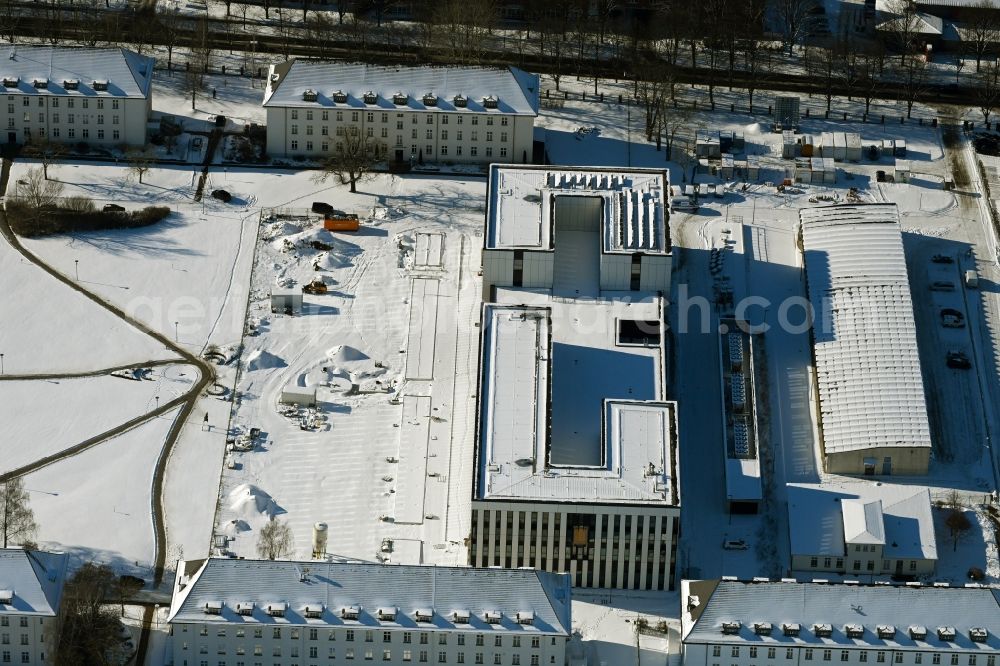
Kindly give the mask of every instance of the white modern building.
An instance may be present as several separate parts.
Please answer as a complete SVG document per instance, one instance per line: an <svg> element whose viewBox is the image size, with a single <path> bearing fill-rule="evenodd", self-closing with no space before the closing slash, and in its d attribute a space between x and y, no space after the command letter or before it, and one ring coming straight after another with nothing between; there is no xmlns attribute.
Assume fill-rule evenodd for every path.
<svg viewBox="0 0 1000 666"><path fill-rule="evenodd" d="M152 83L154 60L121 48L89 48L18 45L0 47L0 137L7 143L23 144L36 140L108 146L143 146L146 142L146 131L152 103Z"/></svg>
<svg viewBox="0 0 1000 666"><path fill-rule="evenodd" d="M933 574L937 560L937 548L930 495L927 488L860 482L845 484L788 484L787 489L788 521L792 567L793 571L826 571L853 576L889 575L920 576Z"/></svg>
<svg viewBox="0 0 1000 666"><path fill-rule="evenodd" d="M834 663L850 666L939 666L996 666L1000 643L1000 591L976 585L963 587L904 585L863 585L855 583L799 583L791 579L778 582L725 580L684 581L682 585L682 642L685 666L805 666Z"/></svg>
<svg viewBox="0 0 1000 666"><path fill-rule="evenodd" d="M53 663L51 651L54 643L55 620L58 614L68 559L62 554L7 548L0 550L0 664L32 664L37 665Z"/></svg>
<svg viewBox="0 0 1000 666"><path fill-rule="evenodd" d="M493 167L491 174L485 262L491 251L525 245L533 229L536 243L550 246L540 269L527 258L514 260L513 274L488 269L484 275L491 297L483 307L476 474L470 540L470 563L476 566L526 567L568 573L575 586L663 590L672 588L680 512L678 477L676 403L668 400L665 382L665 302L658 289L668 286L669 271L642 291L630 291L630 273L605 278L604 249L623 242L657 250L668 262L663 172L520 169Z"/></svg>
<svg viewBox="0 0 1000 666"><path fill-rule="evenodd" d="M896 204L818 206L800 211L801 235L808 294L814 317L812 330L825 470L829 473L866 475L927 474L931 441L909 283Z"/></svg>
<svg viewBox="0 0 1000 666"><path fill-rule="evenodd" d="M166 662L178 666L235 666L247 664L319 666L376 662L389 665L418 664L496 664L506 666L563 665L571 630L571 593L568 576L538 571L322 562L300 562L214 558L179 562L169 618L170 637Z"/></svg>
<svg viewBox="0 0 1000 666"><path fill-rule="evenodd" d="M381 66L293 59L270 67L263 103L267 118L267 153L273 157L301 156L315 158L334 155L361 141L389 162L526 163L532 160L534 122L539 110L539 77L515 68L430 67Z"/></svg>
<svg viewBox="0 0 1000 666"><path fill-rule="evenodd" d="M532 167L493 165L490 171L485 245L483 253L484 286L543 288L573 295L590 291L620 291L669 292L672 260L669 226L669 177L664 170L628 168Z"/></svg>

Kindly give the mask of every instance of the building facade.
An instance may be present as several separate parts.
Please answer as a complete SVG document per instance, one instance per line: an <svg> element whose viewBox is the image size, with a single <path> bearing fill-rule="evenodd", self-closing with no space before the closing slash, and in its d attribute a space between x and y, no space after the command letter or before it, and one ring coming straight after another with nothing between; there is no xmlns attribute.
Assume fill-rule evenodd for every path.
<svg viewBox="0 0 1000 666"><path fill-rule="evenodd" d="M215 558L179 563L170 616L169 662L177 666L270 666L351 664L375 661L382 664L473 664L512 666L564 665L570 630L570 590L568 577L537 571L349 563L257 561Z"/></svg>
<svg viewBox="0 0 1000 666"><path fill-rule="evenodd" d="M105 146L143 146L146 142L147 123L151 112L154 60L124 49L107 49L11 45L0 50L0 136L5 143L24 144L38 141Z"/></svg>
<svg viewBox="0 0 1000 666"><path fill-rule="evenodd" d="M51 650L54 644L54 633L65 576L67 560L66 555L10 548L0 549L0 664L31 664L38 665L52 663Z"/></svg>
<svg viewBox="0 0 1000 666"><path fill-rule="evenodd" d="M997 666L997 656L1000 651L1000 592L979 586L963 588L879 585L724 580L720 581L684 581L682 592L682 642L685 666L808 666L835 663L850 666L900 665L905 666Z"/></svg>
<svg viewBox="0 0 1000 666"><path fill-rule="evenodd" d="M426 67L395 67L291 60L271 67L264 102L267 118L267 153L273 157L323 158L362 148L375 152L381 159L396 163L451 162L457 163L526 162L532 161L534 121L538 112L539 78L515 68L501 69Z"/></svg>

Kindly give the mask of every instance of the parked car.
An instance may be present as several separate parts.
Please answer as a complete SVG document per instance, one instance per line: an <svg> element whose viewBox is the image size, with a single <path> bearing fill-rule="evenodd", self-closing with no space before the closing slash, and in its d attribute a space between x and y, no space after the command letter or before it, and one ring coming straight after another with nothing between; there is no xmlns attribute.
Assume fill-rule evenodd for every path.
<svg viewBox="0 0 1000 666"><path fill-rule="evenodd" d="M333 212L333 206L327 203L323 202L313 202L311 208L312 212L318 214L327 215Z"/></svg>
<svg viewBox="0 0 1000 666"><path fill-rule="evenodd" d="M211 194L212 197L225 203L229 203L233 197L229 192L225 190L220 189L218 190L214 190Z"/></svg>
<svg viewBox="0 0 1000 666"><path fill-rule="evenodd" d="M936 254L931 257L931 261L935 263L947 264L951 264L955 261L952 256L941 254Z"/></svg>
<svg viewBox="0 0 1000 666"><path fill-rule="evenodd" d="M964 315L959 311L952 308L943 308L940 313L942 326L952 328L960 328L965 326Z"/></svg>
<svg viewBox="0 0 1000 666"><path fill-rule="evenodd" d="M955 287L954 283L947 281L935 281L930 284L930 289L933 291L954 291Z"/></svg>
<svg viewBox="0 0 1000 666"><path fill-rule="evenodd" d="M967 356L963 352L957 351L948 351L946 357L946 363L947 367L955 369L971 369L971 363Z"/></svg>
<svg viewBox="0 0 1000 666"><path fill-rule="evenodd" d="M731 550L748 550L748 545L745 540L741 539L737 540L728 540L724 541L723 545L724 549Z"/></svg>
<svg viewBox="0 0 1000 666"><path fill-rule="evenodd" d="M103 212L108 213L108 212L123 213L127 210L122 206L115 204L110 203L103 206Z"/></svg>
<svg viewBox="0 0 1000 666"><path fill-rule="evenodd" d="M878 170L876 173L876 181L879 182L886 182L886 172L883 170Z"/></svg>

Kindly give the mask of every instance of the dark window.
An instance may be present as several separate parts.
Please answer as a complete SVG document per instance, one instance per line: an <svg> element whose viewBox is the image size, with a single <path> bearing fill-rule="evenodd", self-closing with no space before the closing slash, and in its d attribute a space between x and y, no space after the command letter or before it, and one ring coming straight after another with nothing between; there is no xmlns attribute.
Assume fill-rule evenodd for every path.
<svg viewBox="0 0 1000 666"><path fill-rule="evenodd" d="M623 319L618 321L618 344L625 345L658 345L660 341L661 333L660 321L650 320L627 320Z"/></svg>

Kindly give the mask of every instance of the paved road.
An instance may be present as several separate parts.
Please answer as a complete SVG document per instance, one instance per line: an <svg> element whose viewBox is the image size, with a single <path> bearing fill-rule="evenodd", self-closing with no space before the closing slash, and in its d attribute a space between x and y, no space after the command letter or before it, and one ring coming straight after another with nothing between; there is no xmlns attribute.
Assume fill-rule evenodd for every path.
<svg viewBox="0 0 1000 666"><path fill-rule="evenodd" d="M119 371L129 370L137 368L148 368L161 366L183 364L184 359L163 359L151 361L139 361L134 363L94 370L69 373L20 374L8 374L0 375L0 381L50 380L69 379L104 376Z"/></svg>

